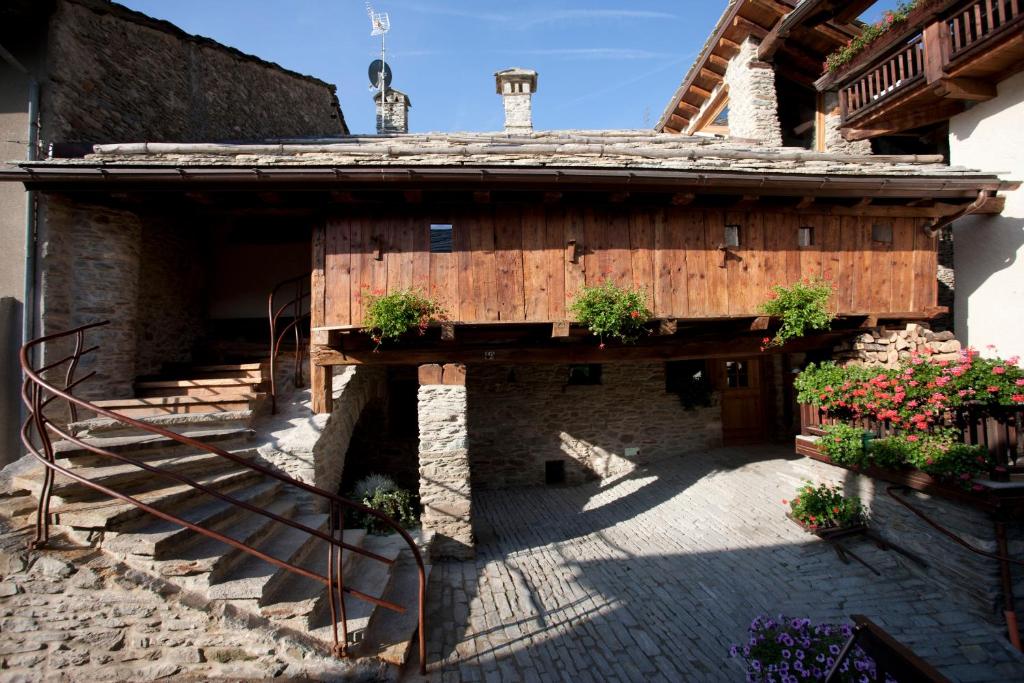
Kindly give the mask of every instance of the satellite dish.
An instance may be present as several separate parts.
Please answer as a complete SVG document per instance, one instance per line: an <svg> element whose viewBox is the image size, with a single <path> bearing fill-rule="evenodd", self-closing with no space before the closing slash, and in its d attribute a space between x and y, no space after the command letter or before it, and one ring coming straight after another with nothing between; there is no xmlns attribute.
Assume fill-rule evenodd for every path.
<svg viewBox="0 0 1024 683"><path fill-rule="evenodd" d="M378 59L371 62L368 71L369 79L372 87L379 88L383 86L379 83L382 69L384 73L384 82L383 87L390 87L392 80L392 72L390 66Z"/></svg>

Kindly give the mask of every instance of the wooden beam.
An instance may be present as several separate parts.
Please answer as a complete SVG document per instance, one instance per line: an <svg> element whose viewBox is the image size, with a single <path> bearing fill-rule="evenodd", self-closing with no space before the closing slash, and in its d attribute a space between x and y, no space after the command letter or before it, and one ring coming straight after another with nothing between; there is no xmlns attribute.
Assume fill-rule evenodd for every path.
<svg viewBox="0 0 1024 683"><path fill-rule="evenodd" d="M402 192L406 203L411 204L421 204L423 200L423 194L422 190L406 190Z"/></svg>
<svg viewBox="0 0 1024 683"><path fill-rule="evenodd" d="M714 53L709 53L707 60L709 66L721 69L721 74L724 74L728 67L729 59L725 58Z"/></svg>
<svg viewBox="0 0 1024 683"><path fill-rule="evenodd" d="M697 106L681 100L677 105L677 109L687 112L691 114L697 114L700 110Z"/></svg>
<svg viewBox="0 0 1024 683"><path fill-rule="evenodd" d="M694 84L690 86L690 90L695 93L706 99L710 97L712 92Z"/></svg>
<svg viewBox="0 0 1024 683"><path fill-rule="evenodd" d="M614 192L609 194L608 201L612 204L621 204L626 202L630 197L630 192Z"/></svg>
<svg viewBox="0 0 1024 683"><path fill-rule="evenodd" d="M715 82L721 81L723 78L722 74L704 67L699 70L699 75L703 78Z"/></svg>
<svg viewBox="0 0 1024 683"><path fill-rule="evenodd" d="M769 34L769 29L758 24L740 15L733 18L733 26L739 29L745 33L753 36L760 40L764 39Z"/></svg>
<svg viewBox="0 0 1024 683"><path fill-rule="evenodd" d="M769 316L760 316L751 323L750 328L751 331L763 331L768 329L771 319Z"/></svg>
<svg viewBox="0 0 1024 683"><path fill-rule="evenodd" d="M732 208L739 210L745 210L757 204L761 197L757 195L744 195L734 203Z"/></svg>
<svg viewBox="0 0 1024 683"><path fill-rule="evenodd" d="M806 209L812 206L815 202L816 198L812 196L803 196L799 201L796 206L797 209Z"/></svg>
<svg viewBox="0 0 1024 683"><path fill-rule="evenodd" d="M551 338L567 338L570 336L571 324L567 321L557 321L552 323Z"/></svg>
<svg viewBox="0 0 1024 683"><path fill-rule="evenodd" d="M474 203L479 204L489 204L491 201L491 195L490 191L473 191L473 197Z"/></svg>
<svg viewBox="0 0 1024 683"><path fill-rule="evenodd" d="M455 323L450 321L444 321L441 325L441 341L455 341Z"/></svg>
<svg viewBox="0 0 1024 683"><path fill-rule="evenodd" d="M671 199L671 203L676 206L684 206L693 203L696 197L695 193L675 193Z"/></svg>
<svg viewBox="0 0 1024 683"><path fill-rule="evenodd" d="M312 402L311 409L316 414L322 414L331 413L333 409L333 369L330 365L319 364L311 358L310 374L311 398Z"/></svg>
<svg viewBox="0 0 1024 683"><path fill-rule="evenodd" d="M676 114L672 114L669 118L671 125L678 130L681 131L685 130L689 124L689 119L683 117Z"/></svg>
<svg viewBox="0 0 1024 683"><path fill-rule="evenodd" d="M734 53L740 51L741 47L739 44L727 38L723 37L719 39L718 46L720 49L730 51Z"/></svg>
<svg viewBox="0 0 1024 683"><path fill-rule="evenodd" d="M933 91L939 96L953 99L971 101L984 101L992 99L998 94L995 84L990 82L976 79L955 78L953 79L941 79L932 85Z"/></svg>
<svg viewBox="0 0 1024 683"><path fill-rule="evenodd" d="M563 198L563 193L559 192L545 192L543 195L543 200L542 200L545 205L555 205L561 202Z"/></svg>
<svg viewBox="0 0 1024 683"><path fill-rule="evenodd" d="M676 334L678 329L678 322L674 319L664 319L659 322L658 334L661 336L671 336Z"/></svg>

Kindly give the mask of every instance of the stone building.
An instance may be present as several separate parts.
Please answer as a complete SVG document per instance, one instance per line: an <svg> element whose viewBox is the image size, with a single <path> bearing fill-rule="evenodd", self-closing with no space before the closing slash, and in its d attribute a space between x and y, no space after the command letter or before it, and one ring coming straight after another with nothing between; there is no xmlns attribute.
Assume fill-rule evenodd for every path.
<svg viewBox="0 0 1024 683"><path fill-rule="evenodd" d="M253 118L241 93L238 109L203 100L170 112L159 122L118 131L84 117L70 142L79 154L30 159L0 169L0 180L35 192L38 245L38 334L70 333L37 345L33 369L73 358L71 375L34 380L44 393L71 388L82 415L57 402L50 426L67 437L48 468L29 458L7 471L5 485L48 501L56 524L73 538L98 546L170 592L181 591L317 649L404 665L420 624L414 609L396 610L393 601L415 604L423 555L471 559L475 551L473 500L490 489L616 480L650 463L712 448L791 439L795 420L792 373L809 357L826 357L843 341L889 358L889 342L861 337L882 325L906 328L939 315L935 229L963 212L999 213L997 194L1020 186L986 171L949 167L939 155L869 154L868 145L838 137L833 98L810 88L806 53L822 55L853 32L849 11L808 1L789 14L770 9L794 4L733 1L656 130L533 131L537 73L517 67L494 74L506 118L501 132L408 134L408 96L392 89L377 99L379 135L349 135L329 87L137 17L137 32L155 32L185 54L181 98L198 90L211 61L222 60L279 84ZM419 496L421 531L414 537L373 537L347 524L344 500L359 477L387 473ZM760 310L775 286L826 274L836 283L834 329L766 350L777 324ZM652 318L635 344L599 339L573 319L572 304L581 291L608 281L645 292ZM370 296L419 289L447 311L446 319L379 348L363 322ZM279 313L303 330L292 348L311 385L307 392L276 349ZM122 11L91 0L67 0L56 7L105 25ZM88 484L52 477L91 466L95 482L136 496L113 504ZM166 465L149 476L129 467L97 467L114 452ZM77 20L73 31L56 28L60 47L90 35ZM58 130L76 131L72 112L42 117ZM232 534L218 546L193 526ZM168 514L158 521L138 511L137 501ZM198 503L199 490L222 493L213 505ZM306 93L308 110L282 111ZM812 24L807 7L832 8ZM280 412L267 417L269 391ZM190 118L203 106L213 117Z"/></svg>
<svg viewBox="0 0 1024 683"><path fill-rule="evenodd" d="M158 142L248 140L296 136L339 135L348 132L333 86L210 40L188 34L167 22L156 20L107 0L13 0L0 7L0 99L2 103L0 153L3 160L80 156L96 143L130 140ZM16 350L22 341L44 332L42 302L52 308L57 301L38 290L46 287L39 264L47 259L47 238L36 231L40 216L63 209L14 185L0 186L0 238L5 246L0 259L0 298L4 300L0 416L0 462L6 462L18 451L19 385ZM76 269L77 287L100 289L82 269ZM119 293L131 308L134 286ZM170 261L148 264L164 268L184 265ZM152 238L142 227L133 241ZM139 247L125 242L119 248L130 251ZM125 264L130 275L139 272L138 267ZM76 239L92 239L84 233Z"/></svg>

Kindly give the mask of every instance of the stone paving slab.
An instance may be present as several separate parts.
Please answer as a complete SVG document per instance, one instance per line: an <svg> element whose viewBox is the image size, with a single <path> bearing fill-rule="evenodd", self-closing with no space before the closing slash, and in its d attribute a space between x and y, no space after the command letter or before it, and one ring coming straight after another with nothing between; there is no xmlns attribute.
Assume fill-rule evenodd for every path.
<svg viewBox="0 0 1024 683"><path fill-rule="evenodd" d="M743 640L750 620L759 613L778 613L840 623L853 613L865 613L955 681L1024 681L1024 657L1010 648L998 627L957 607L943 591L902 564L896 555L859 542L855 551L884 574L880 579L859 564L843 565L829 545L806 534L785 518L781 499L791 497L795 483L829 466L795 456L783 446L722 450L663 461L620 479L570 488L537 488L480 492L473 500L478 550L476 561L438 563L431 577L428 654L432 681L743 681L743 666L728 657L729 644Z"/></svg>

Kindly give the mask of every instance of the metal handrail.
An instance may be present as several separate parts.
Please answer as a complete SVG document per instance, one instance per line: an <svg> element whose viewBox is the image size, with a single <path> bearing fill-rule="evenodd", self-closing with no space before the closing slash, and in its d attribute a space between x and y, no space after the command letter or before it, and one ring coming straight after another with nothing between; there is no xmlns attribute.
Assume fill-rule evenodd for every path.
<svg viewBox="0 0 1024 683"><path fill-rule="evenodd" d="M98 344L84 349L84 336L87 331L110 323L102 321L30 340L20 350L20 360L25 379L22 388L22 398L30 413L21 430L21 438L26 447L44 466L44 479L36 512L36 535L30 546L42 549L48 541L51 521L50 504L55 473L59 473L106 495L133 505L146 512L247 553L285 570L324 584L328 589L334 651L339 656L348 655L348 633L343 596L348 595L403 614L406 608L386 600L375 598L343 584L343 551L350 551L372 560L391 565L396 561L344 542L344 511L349 509L373 516L400 535L412 551L418 570L418 644L421 674L426 673L425 606L426 574L421 552L409 533L390 517L370 508L252 462L217 447L101 407L73 395L70 390L90 378L94 372L75 380L74 375L81 357L99 350ZM187 521L85 477L56 463L51 433L91 452L179 482L230 504L318 538L327 543L327 570L325 576L266 554L245 543ZM73 420L81 408L124 424L218 456L326 501L331 522L328 534L215 490L177 472L170 471L91 444L63 429L44 413L45 407L55 399L64 399ZM69 356L40 368L33 368L31 360L33 348L41 344L73 336L76 340L75 351ZM69 362L63 387L57 387L42 377L42 373L56 368ZM332 527L335 519L341 520L339 530Z"/></svg>
<svg viewBox="0 0 1024 683"><path fill-rule="evenodd" d="M295 354L293 374L293 384L296 388L303 386L302 363L303 355L301 322L311 316L308 305L304 307L303 302L311 297L309 273L278 282L268 296L268 315L270 346L269 357L271 412L276 413L277 409L276 360L285 336L290 330L294 330L295 342ZM294 293L288 301L276 308L275 303L278 293L288 287L294 287ZM292 320L278 331L279 317L290 308L292 313Z"/></svg>

